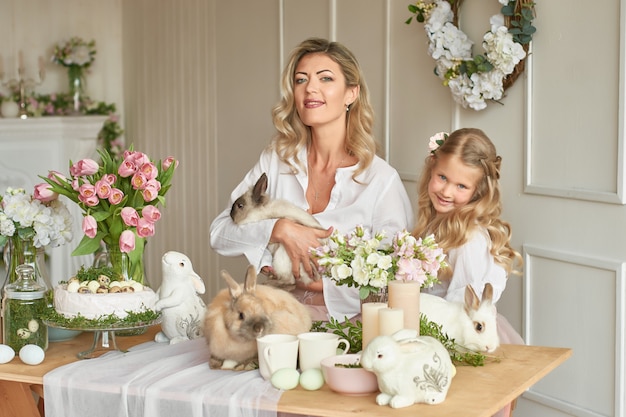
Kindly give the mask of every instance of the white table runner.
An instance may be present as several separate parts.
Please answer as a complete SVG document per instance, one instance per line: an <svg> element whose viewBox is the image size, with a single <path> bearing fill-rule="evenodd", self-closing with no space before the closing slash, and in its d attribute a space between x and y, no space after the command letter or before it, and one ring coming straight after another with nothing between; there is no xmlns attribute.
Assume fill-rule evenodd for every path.
<svg viewBox="0 0 626 417"><path fill-rule="evenodd" d="M133 348L127 353L111 352L98 358L81 360L58 368L46 374L43 379L46 417L205 417L209 416L276 417L276 406L282 392L261 377L258 370L242 372L211 370L208 365L209 352L204 338L171 345L148 342Z"/></svg>

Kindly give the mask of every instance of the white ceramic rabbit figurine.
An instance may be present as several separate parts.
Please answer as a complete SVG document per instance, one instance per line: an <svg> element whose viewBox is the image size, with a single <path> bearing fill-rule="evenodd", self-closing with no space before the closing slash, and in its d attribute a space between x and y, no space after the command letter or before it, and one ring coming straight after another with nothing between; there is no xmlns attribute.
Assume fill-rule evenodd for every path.
<svg viewBox="0 0 626 417"><path fill-rule="evenodd" d="M440 297L424 293L420 293L420 312L433 322L441 325L442 331L455 340L456 344L471 350L483 352L492 352L499 347L499 339L497 331L497 313L496 308L492 301L493 295L493 288L491 284L487 283L484 288L482 299L479 299L472 287L468 285L465 290L465 298L464 303L456 302L450 302Z"/></svg>
<svg viewBox="0 0 626 417"><path fill-rule="evenodd" d="M198 294L204 294L205 286L201 277L196 274L188 257L181 253L169 251L162 258L162 283L157 292L158 300L154 308L162 313L163 319L161 325L162 331L155 336L155 341L173 344L183 341L203 337L203 322L205 314L205 304Z"/></svg>
<svg viewBox="0 0 626 417"><path fill-rule="evenodd" d="M285 218L307 226L325 230L311 214L290 202L286 200L272 199L266 194L268 183L267 175L263 173L254 185L234 202L231 208L230 216L236 224L243 224L273 218ZM279 244L269 244L268 248L273 256L272 266L274 276L266 283L277 286L290 286L296 283L292 273L292 266L291 261L283 245ZM307 275L303 268L300 268L300 275L302 282L306 284L310 283L314 280ZM315 266L312 271L317 272ZM312 277L318 280L319 277Z"/></svg>
<svg viewBox="0 0 626 417"><path fill-rule="evenodd" d="M376 396L377 405L388 405L393 408L400 408L409 406L415 403L437 404L444 401L456 370L445 347L435 338L428 336L419 336L417 330L409 329L403 329L390 336L378 336L371 341L363 352L361 358L361 364L363 368L376 374L381 393Z"/></svg>

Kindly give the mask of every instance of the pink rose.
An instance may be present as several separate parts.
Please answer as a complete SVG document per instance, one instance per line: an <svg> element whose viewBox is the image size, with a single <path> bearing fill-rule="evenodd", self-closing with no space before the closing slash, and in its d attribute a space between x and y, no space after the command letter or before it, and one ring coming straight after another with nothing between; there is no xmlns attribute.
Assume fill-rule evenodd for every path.
<svg viewBox="0 0 626 417"><path fill-rule="evenodd" d="M126 178L132 176L137 171L137 167L136 166L132 161L128 160L124 160L120 165L118 169L118 173L121 177Z"/></svg>
<svg viewBox="0 0 626 417"><path fill-rule="evenodd" d="M144 238L152 236L155 234L155 229L154 224L150 222L146 219L144 218L140 218L137 227L137 235L140 237Z"/></svg>
<svg viewBox="0 0 626 417"><path fill-rule="evenodd" d="M70 174L75 177L78 176L83 176L92 175L98 172L99 166L97 162L91 159L83 159L79 161L70 167Z"/></svg>
<svg viewBox="0 0 626 417"><path fill-rule="evenodd" d="M33 198L40 201L44 203L52 201L58 198L58 193L52 191L48 183L42 183L36 185L34 189Z"/></svg>
<svg viewBox="0 0 626 417"><path fill-rule="evenodd" d="M162 166L162 168L165 172L174 162L175 166L174 169L176 169L178 167L179 161L174 159L174 158L175 157L169 156L163 161Z"/></svg>
<svg viewBox="0 0 626 417"><path fill-rule="evenodd" d="M448 133L444 132L440 132L430 137L429 142L429 149L431 153L434 153L444 142L447 138L448 137Z"/></svg>
<svg viewBox="0 0 626 417"><path fill-rule="evenodd" d="M142 210L142 217L146 219L147 221L151 223L155 223L160 219L161 215L160 211L159 210L156 206L150 205L146 205Z"/></svg>
<svg viewBox="0 0 626 417"><path fill-rule="evenodd" d="M98 197L102 199L108 199L111 193L112 189L111 185L108 183L102 180L96 182L95 186Z"/></svg>
<svg viewBox="0 0 626 417"><path fill-rule="evenodd" d="M142 172L137 172L131 177L131 182L133 189L138 190L142 190L145 186L147 182L146 178Z"/></svg>
<svg viewBox="0 0 626 417"><path fill-rule="evenodd" d="M51 170L48 174L47 178L53 181L58 184L62 185L62 183L67 181L66 177L61 173L57 171Z"/></svg>
<svg viewBox="0 0 626 417"><path fill-rule="evenodd" d="M82 229L85 235L92 239L96 236L97 232L97 223L94 217L90 215L86 215L83 219L82 225Z"/></svg>
<svg viewBox="0 0 626 417"><path fill-rule="evenodd" d="M138 225L139 217L138 213L134 208L130 207L124 207L121 211L121 216L123 220L125 225L130 226L136 226Z"/></svg>
<svg viewBox="0 0 626 417"><path fill-rule="evenodd" d="M129 253L135 249L135 234L130 230L126 230L121 233L119 240L120 251L125 253Z"/></svg>
<svg viewBox="0 0 626 417"><path fill-rule="evenodd" d="M142 172L147 181L148 180L154 179L156 178L158 174L158 170L156 166L151 162L150 162L143 164L140 168L140 172Z"/></svg>
<svg viewBox="0 0 626 417"><path fill-rule="evenodd" d="M111 190L111 194L109 195L108 200L111 205L119 205L124 197L124 193L121 190L116 188L112 188Z"/></svg>

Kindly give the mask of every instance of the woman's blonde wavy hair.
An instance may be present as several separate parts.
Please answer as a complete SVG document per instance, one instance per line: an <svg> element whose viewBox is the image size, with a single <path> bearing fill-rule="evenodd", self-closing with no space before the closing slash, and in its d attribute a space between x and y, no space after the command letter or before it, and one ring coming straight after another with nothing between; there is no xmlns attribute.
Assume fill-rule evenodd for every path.
<svg viewBox="0 0 626 417"><path fill-rule="evenodd" d="M517 261L521 265L522 259L519 253L510 247L511 231L510 224L500 219L501 212L500 189L499 185L501 157L497 155L495 147L482 130L471 128L464 128L452 132L441 146L434 151L426 160L421 175L419 185L417 223L412 235L423 236L434 233L440 246L446 251L463 245L476 227L486 228L491 240L490 252L494 257L496 262L508 272L518 273L514 268ZM456 156L468 166L480 168L484 174L477 186L475 193L469 202L459 209L443 215L438 215L429 197L428 188L433 169L441 155Z"/></svg>
<svg viewBox="0 0 626 417"><path fill-rule="evenodd" d="M297 155L302 148L309 145L311 141L311 129L302 122L297 112L294 97L294 80L296 68L303 56L314 53L324 54L337 63L340 67L345 78L347 86L359 86L359 93L356 99L349 107L346 118L346 135L345 146L348 153L357 157L359 165L353 175L353 179L371 164L378 147L372 133L373 125L373 110L370 102L368 89L360 67L356 58L351 51L338 42L333 42L319 38L309 38L298 45L291 53L287 64L282 73L281 88L281 98L279 102L272 110L273 123L278 131L270 145L275 149L280 159L296 173L300 169L305 169L305 161L299 161ZM295 165L289 161L295 161Z"/></svg>

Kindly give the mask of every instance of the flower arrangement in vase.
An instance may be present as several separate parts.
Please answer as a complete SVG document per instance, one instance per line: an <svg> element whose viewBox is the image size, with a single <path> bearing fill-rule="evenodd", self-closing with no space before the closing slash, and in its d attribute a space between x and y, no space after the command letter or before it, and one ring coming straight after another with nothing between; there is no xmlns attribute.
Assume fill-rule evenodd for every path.
<svg viewBox="0 0 626 417"><path fill-rule="evenodd" d="M438 271L446 265L443 250L439 248L433 236L417 239L404 229L395 234L390 245L383 244L385 233L376 233L373 237L369 236L364 228L359 225L349 234L343 235L336 231L330 236L326 244L312 250L312 255L317 261L320 273L329 277L339 285L345 285L359 288L359 295L362 300L388 286L389 282L394 280L413 281L418 282L421 287L430 287L436 283Z"/></svg>
<svg viewBox="0 0 626 417"><path fill-rule="evenodd" d="M157 206L165 204L165 195L170 188L173 175L178 163L172 156L162 161L154 162L146 154L132 150L132 146L119 158L115 158L106 150L99 150L101 162L90 159L83 159L75 163L70 162L70 172L69 179L57 171L50 171L47 177L40 176L47 182L40 184L41 189L50 194L62 194L80 206L84 213L82 228L85 235L71 254L78 255L92 254L101 248L101 241L106 245L111 257L112 267L125 275L126 269L124 263L128 263L128 276L123 277L143 284L143 256L145 239L154 235L156 222L160 219L161 214Z"/></svg>
<svg viewBox="0 0 626 417"><path fill-rule="evenodd" d="M94 39L88 42L78 37L71 37L68 41L60 43L55 46L52 58L52 62L56 63L68 68L69 88L74 100L74 111L79 113L81 104L81 98L84 94L85 82L85 70L89 68L95 59L96 52Z"/></svg>

